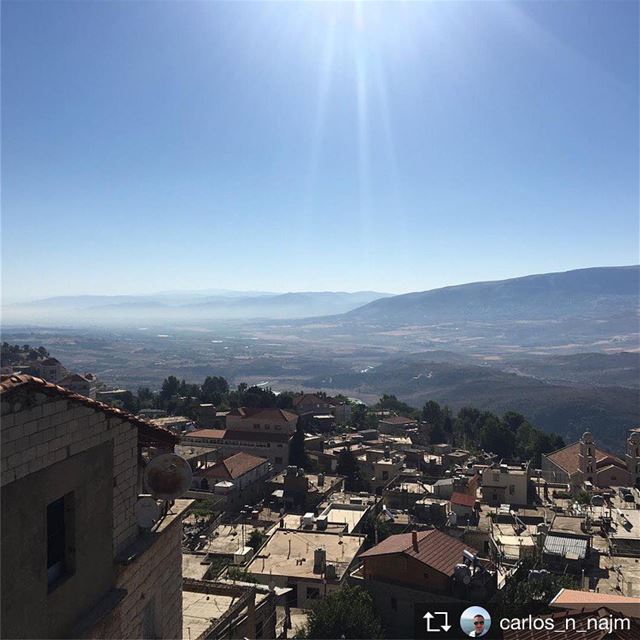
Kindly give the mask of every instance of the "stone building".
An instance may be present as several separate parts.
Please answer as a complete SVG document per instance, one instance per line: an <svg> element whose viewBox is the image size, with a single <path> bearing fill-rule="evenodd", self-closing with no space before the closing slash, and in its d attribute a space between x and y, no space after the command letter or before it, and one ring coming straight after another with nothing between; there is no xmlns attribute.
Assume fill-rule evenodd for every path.
<svg viewBox="0 0 640 640"><path fill-rule="evenodd" d="M182 513L191 502L178 500L151 530L139 530L135 514L136 499L140 491L144 456L151 451L172 451L177 439L173 434L138 418L38 378L25 375L4 376L0 384L1 424L2 577L1 636L12 638L48 638L71 637L104 638L180 638L182 632L181 557Z"/></svg>

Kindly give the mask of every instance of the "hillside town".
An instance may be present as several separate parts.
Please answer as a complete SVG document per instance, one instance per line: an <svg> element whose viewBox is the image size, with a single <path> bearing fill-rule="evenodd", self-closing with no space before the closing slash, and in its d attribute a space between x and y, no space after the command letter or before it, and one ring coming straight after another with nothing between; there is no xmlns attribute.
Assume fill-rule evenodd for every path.
<svg viewBox="0 0 640 640"><path fill-rule="evenodd" d="M454 612L479 604L496 616L538 616L538 620L610 621L622 617L629 626L606 637L633 638L640 632L640 428L631 425L620 455L600 448L594 433L533 459L506 458L469 440L463 449L442 426L389 409L369 408L350 399L318 393L293 393L287 408L237 406L220 408L209 402L190 404L187 417L160 409L142 409L135 415L122 407L119 390L103 388L95 375L70 372L43 350L33 361L4 366L0 391L2 410L2 637L179 638L190 639L327 637L327 606L337 611L342 598L369 620L366 635L354 635L348 619L333 621L335 637L428 638L425 620L435 610ZM167 454L174 461L159 483L150 473ZM547 638L500 625L501 638ZM444 622L437 637L460 637L460 629ZM187 484L170 488L182 463ZM580 624L562 637L584 638Z"/></svg>

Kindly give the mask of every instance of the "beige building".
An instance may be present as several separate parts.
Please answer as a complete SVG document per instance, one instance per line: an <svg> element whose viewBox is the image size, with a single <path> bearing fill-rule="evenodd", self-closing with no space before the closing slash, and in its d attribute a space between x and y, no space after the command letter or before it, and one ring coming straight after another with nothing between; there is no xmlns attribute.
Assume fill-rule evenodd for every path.
<svg viewBox="0 0 640 640"><path fill-rule="evenodd" d="M481 478L481 498L484 503L494 506L505 504L523 506L527 506L530 476L528 463L524 465L512 465L502 464L482 469Z"/></svg>
<svg viewBox="0 0 640 640"><path fill-rule="evenodd" d="M1 421L2 576L1 635L6 638L48 638L71 637L106 638L180 638L182 633L181 557L182 513L191 502L177 501L162 520L146 532L138 528L135 512L144 455L150 450L171 451L178 438L166 430L38 378L22 375L3 377L0 385Z"/></svg>
<svg viewBox="0 0 640 640"><path fill-rule="evenodd" d="M296 429L298 417L295 413L275 408L248 408L240 407L229 412L226 417L226 429L229 431L247 431L256 433L280 433L293 435Z"/></svg>
<svg viewBox="0 0 640 640"><path fill-rule="evenodd" d="M248 572L252 574L259 583L291 588L289 603L290 607L308 608L316 601L340 587L365 540L365 536L353 535L341 535L337 533L322 533L315 531L288 530L281 528L273 534L247 567Z"/></svg>

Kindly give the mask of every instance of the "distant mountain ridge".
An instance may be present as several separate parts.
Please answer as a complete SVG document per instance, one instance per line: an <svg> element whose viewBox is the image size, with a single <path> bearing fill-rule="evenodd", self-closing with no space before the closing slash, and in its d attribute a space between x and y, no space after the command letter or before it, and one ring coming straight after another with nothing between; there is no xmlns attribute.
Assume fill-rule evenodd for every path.
<svg viewBox="0 0 640 640"><path fill-rule="evenodd" d="M3 313L5 322L71 321L78 322L139 322L177 320L181 321L198 320L243 319L287 319L341 314L390 294L370 291L346 292L319 291L280 293L254 292L245 293L228 290L215 294L208 292L168 292L146 295L97 295L63 296L4 306Z"/></svg>
<svg viewBox="0 0 640 640"><path fill-rule="evenodd" d="M481 321L532 321L571 316L586 318L603 316L609 318L617 314L637 314L640 288L640 265L616 267L597 267L557 273L533 275L499 281L473 283L399 295L373 301L346 314L349 320L391 324L426 324L442 322Z"/></svg>

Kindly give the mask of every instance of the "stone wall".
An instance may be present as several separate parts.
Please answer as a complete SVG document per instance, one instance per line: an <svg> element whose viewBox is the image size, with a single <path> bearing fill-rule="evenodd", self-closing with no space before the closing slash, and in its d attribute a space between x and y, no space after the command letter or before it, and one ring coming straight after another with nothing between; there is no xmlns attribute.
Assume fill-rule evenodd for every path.
<svg viewBox="0 0 640 640"><path fill-rule="evenodd" d="M113 491L113 538L114 556L137 536L134 508L137 493L137 428L129 423L100 411L66 399L56 399L45 394L16 390L8 399L2 398L1 459L1 486L4 486L106 442L112 441L114 450Z"/></svg>

